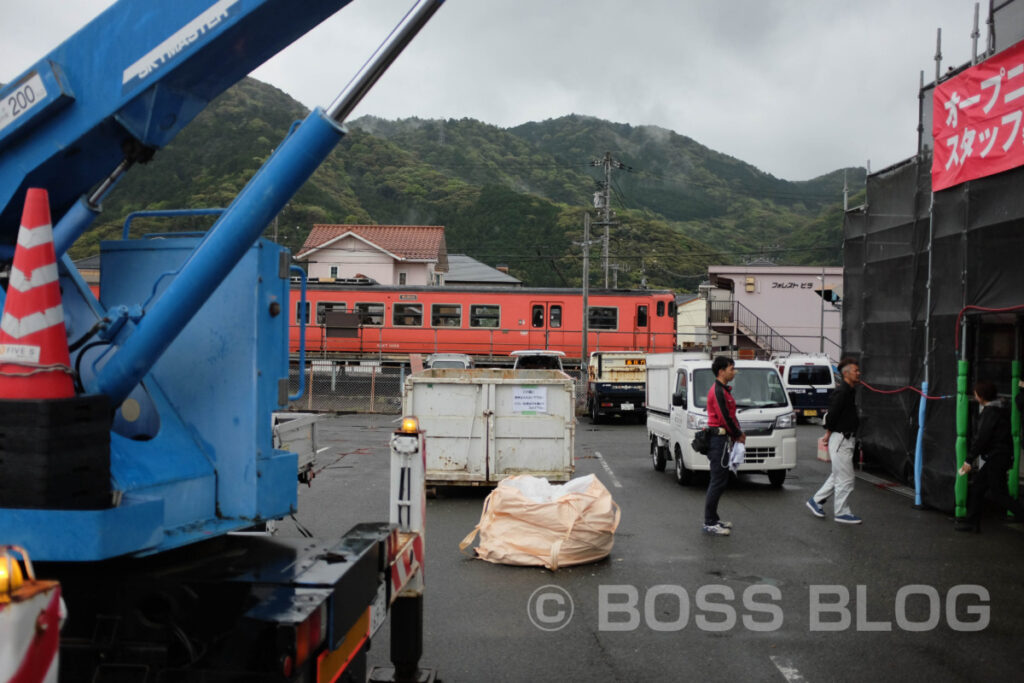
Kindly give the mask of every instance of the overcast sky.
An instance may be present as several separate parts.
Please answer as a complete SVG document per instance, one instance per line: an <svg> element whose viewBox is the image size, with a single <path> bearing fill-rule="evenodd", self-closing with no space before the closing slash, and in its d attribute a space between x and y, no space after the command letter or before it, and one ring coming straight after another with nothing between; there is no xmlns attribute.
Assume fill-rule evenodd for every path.
<svg viewBox="0 0 1024 683"><path fill-rule="evenodd" d="M943 68L970 60L974 1L964 0L552 0L449 0L353 114L385 117L472 118L504 127L576 113L637 125L652 124L668 128L782 178L802 181L842 167L871 164L873 171L915 154L919 72L934 80L935 29L943 30ZM356 0L253 73L310 106L327 105L411 5L411 0ZM9 82L111 2L106 0L0 0L0 82Z"/></svg>

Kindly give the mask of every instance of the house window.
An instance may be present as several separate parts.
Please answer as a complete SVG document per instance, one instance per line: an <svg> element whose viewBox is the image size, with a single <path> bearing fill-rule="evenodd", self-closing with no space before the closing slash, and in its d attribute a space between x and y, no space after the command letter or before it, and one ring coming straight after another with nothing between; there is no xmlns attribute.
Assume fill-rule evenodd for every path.
<svg viewBox="0 0 1024 683"><path fill-rule="evenodd" d="M383 326L384 310L384 304L380 303L356 303L354 306L354 312L359 314L360 325L368 326Z"/></svg>
<svg viewBox="0 0 1024 683"><path fill-rule="evenodd" d="M330 277L333 278L337 278L338 276L338 267L336 266L331 266L330 269Z"/></svg>
<svg viewBox="0 0 1024 683"><path fill-rule="evenodd" d="M397 327L400 326L411 326L418 327L422 326L423 312L423 308L422 304L403 304L395 303L393 306L393 325Z"/></svg>
<svg viewBox="0 0 1024 683"><path fill-rule="evenodd" d="M434 327L461 327L461 305L451 304L432 304L431 311L431 325Z"/></svg>
<svg viewBox="0 0 1024 683"><path fill-rule="evenodd" d="M589 328L599 330L613 330L617 329L617 325L618 309L614 307L590 307L588 316L589 320Z"/></svg>
<svg viewBox="0 0 1024 683"><path fill-rule="evenodd" d="M295 317L295 321L298 325L305 321L307 323L309 322L310 302L296 301Z"/></svg>
<svg viewBox="0 0 1024 683"><path fill-rule="evenodd" d="M407 274L404 272L400 272L399 275L399 280L398 285L403 286L407 284Z"/></svg>
<svg viewBox="0 0 1024 683"><path fill-rule="evenodd" d="M326 314L329 312L346 312L346 304L343 302L318 302L316 310L316 325L326 325Z"/></svg>
<svg viewBox="0 0 1024 683"><path fill-rule="evenodd" d="M551 305L549 309L549 327L554 328L560 328L562 325L562 305Z"/></svg>
<svg viewBox="0 0 1024 683"><path fill-rule="evenodd" d="M500 328L500 306L494 305L471 305L470 310L470 327Z"/></svg>

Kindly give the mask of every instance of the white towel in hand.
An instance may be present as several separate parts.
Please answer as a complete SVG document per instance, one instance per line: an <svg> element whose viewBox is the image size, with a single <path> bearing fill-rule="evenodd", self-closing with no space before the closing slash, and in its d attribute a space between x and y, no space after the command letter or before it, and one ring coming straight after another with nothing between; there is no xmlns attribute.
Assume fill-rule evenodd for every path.
<svg viewBox="0 0 1024 683"><path fill-rule="evenodd" d="M739 466L744 463L745 455L745 444L740 442L735 442L732 447L729 459L729 469L734 473L737 471Z"/></svg>

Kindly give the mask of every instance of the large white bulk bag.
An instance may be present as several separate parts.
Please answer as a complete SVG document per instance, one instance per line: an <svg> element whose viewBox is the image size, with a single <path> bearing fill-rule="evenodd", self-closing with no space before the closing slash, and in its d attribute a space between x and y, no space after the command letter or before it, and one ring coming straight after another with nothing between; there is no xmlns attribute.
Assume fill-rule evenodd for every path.
<svg viewBox="0 0 1024 683"><path fill-rule="evenodd" d="M481 541L475 550L478 558L495 563L525 566L544 566L551 570L600 560L610 554L614 541L614 535L620 520L620 510L607 489L595 475L591 474L560 485L552 485L546 479L523 475L503 479L486 499L480 521L474 529L459 545L465 551L479 531Z"/></svg>

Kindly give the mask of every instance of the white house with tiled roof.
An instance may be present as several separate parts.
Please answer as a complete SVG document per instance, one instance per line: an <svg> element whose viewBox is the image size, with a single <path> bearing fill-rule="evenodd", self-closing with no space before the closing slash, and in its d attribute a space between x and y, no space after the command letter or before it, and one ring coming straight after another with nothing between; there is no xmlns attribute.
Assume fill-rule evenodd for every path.
<svg viewBox="0 0 1024 683"><path fill-rule="evenodd" d="M335 225L315 224L295 260L307 263L307 276L324 281L358 279L369 279L383 285L433 286L443 284L448 262L443 226L353 225Z"/></svg>

